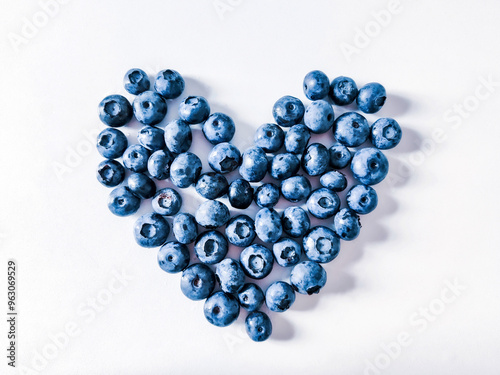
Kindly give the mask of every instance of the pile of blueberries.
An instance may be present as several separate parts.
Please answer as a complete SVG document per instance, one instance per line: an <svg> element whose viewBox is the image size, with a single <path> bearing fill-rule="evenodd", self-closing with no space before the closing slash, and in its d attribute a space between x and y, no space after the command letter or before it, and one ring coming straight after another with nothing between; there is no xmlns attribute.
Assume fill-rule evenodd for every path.
<svg viewBox="0 0 500 375"><path fill-rule="evenodd" d="M307 74L303 83L304 94L312 101L306 108L300 100L291 96L284 96L275 103L272 111L276 124L263 124L255 133L254 145L242 153L230 142L235 134L235 123L224 113L210 113L210 105L203 96L188 96L180 102L177 119L167 124L164 129L156 126L166 117L168 101L181 95L186 85L182 76L175 70L162 70L155 78L152 90L147 74L138 68L126 72L124 80L125 90L136 96L132 105L123 95L112 95L103 99L99 106L99 117L108 127L98 135L97 150L105 159L98 165L97 178L103 185L115 188L110 193L108 206L112 213L121 216L133 215L139 208L141 200L152 199L152 212L140 216L134 226L135 240L143 247L159 247L158 256L159 267L169 273L181 273L181 290L190 300L205 300L204 313L208 321L217 326L227 326L236 320L242 307L248 311L244 326L253 341L265 341L272 333L272 324L267 314L259 310L265 301L270 311L284 312L295 302L295 292L309 294L318 293L326 283L327 275L320 263L327 263L336 258L340 249L340 239L348 241L357 238L361 227L358 215L371 213L376 207L378 202L377 194L371 186L381 182L388 173L388 161L381 150L393 148L400 142L402 134L399 124L391 118L380 118L370 126L364 116L356 112L347 112L335 118L332 104L343 106L356 102L358 110L365 113L375 113L385 104L386 96L384 86L372 82L359 89L351 78L340 76L331 82L323 72L315 70ZM155 180L169 180L176 188L183 189L194 185L197 193L206 199L197 209L194 215L181 211L182 195L174 187L157 190ZM202 173L202 163L198 156L191 152L192 124L201 124L204 136L213 146L207 161L213 172ZM289 282L279 281L272 283L265 292L247 279L263 279L271 273L275 262L282 267L291 267ZM138 143L129 146L126 136L118 128L128 123L134 116L144 126L137 134ZM260 208L254 219L242 213L232 217L228 206L217 199L225 196L234 209L245 210L254 202ZM317 143L308 144L312 134L320 134L332 130L337 142L330 147ZM346 196L346 207L342 208L338 193L347 188L347 178L341 170L349 166L353 177L360 183L351 187ZM238 261L227 256L229 244L242 248ZM280 215L274 208L281 197L291 203ZM313 191L309 176L318 176L322 187ZM190 264L190 251L187 245L193 243L198 262ZM171 230L165 216L173 216L172 229L175 240L166 242ZM229 183L224 174L239 171L239 178ZM326 220L324 225L312 226L309 216ZM268 173L275 182L257 185Z"/></svg>

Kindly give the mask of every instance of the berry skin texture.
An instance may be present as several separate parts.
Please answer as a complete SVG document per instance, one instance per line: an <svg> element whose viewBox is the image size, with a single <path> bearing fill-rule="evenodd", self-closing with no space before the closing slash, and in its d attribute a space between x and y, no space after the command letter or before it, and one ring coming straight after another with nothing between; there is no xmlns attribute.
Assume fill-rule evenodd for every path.
<svg viewBox="0 0 500 375"><path fill-rule="evenodd" d="M330 166L336 169L341 169L346 167L351 161L353 156L349 149L345 146L339 143L337 143L330 147L329 151L330 155Z"/></svg>
<svg viewBox="0 0 500 375"><path fill-rule="evenodd" d="M267 123L260 126L256 131L254 137L254 142L255 146L262 148L265 152L270 153L278 151L282 147L284 143L285 134L281 127L271 123Z"/></svg>
<svg viewBox="0 0 500 375"><path fill-rule="evenodd" d="M115 159L121 157L128 146L128 142L126 137L120 130L113 128L107 128L102 131L98 136L97 141L97 149L100 154L104 157L108 159Z"/></svg>
<svg viewBox="0 0 500 375"><path fill-rule="evenodd" d="M310 103L306 109L304 116L304 123L310 131L316 134L321 134L326 132L331 129L334 123L334 112L332 107L327 101L323 100L318 100Z"/></svg>
<svg viewBox="0 0 500 375"><path fill-rule="evenodd" d="M284 198L289 201L295 203L303 200L307 198L311 191L311 185L309 181L306 177L302 176L293 176L283 181L281 185L281 192Z"/></svg>
<svg viewBox="0 0 500 375"><path fill-rule="evenodd" d="M334 221L334 227L335 231L340 238L344 240L349 241L353 240L358 237L361 228L361 224L358 216L355 212L348 208L344 208L338 212L335 216Z"/></svg>
<svg viewBox="0 0 500 375"><path fill-rule="evenodd" d="M351 188L347 194L346 198L349 208L358 214L367 214L373 211L377 207L378 201L378 197L376 191L372 187L365 185L356 185Z"/></svg>
<svg viewBox="0 0 500 375"><path fill-rule="evenodd" d="M213 172L209 172L201 175L196 183L195 188L198 193L203 197L207 199L215 199L221 197L227 193L229 185L226 178L221 174Z"/></svg>
<svg viewBox="0 0 500 375"><path fill-rule="evenodd" d="M192 134L190 126L185 122L179 119L173 121L166 125L164 133L164 138L166 146L172 153L177 154L183 153L189 150L191 146L192 142Z"/></svg>
<svg viewBox="0 0 500 375"><path fill-rule="evenodd" d="M309 261L303 261L296 265L292 270L290 276L290 282L294 290L302 294L310 295L319 293L320 289L326 284L327 278L327 273L321 265L315 262Z"/></svg>
<svg viewBox="0 0 500 375"><path fill-rule="evenodd" d="M389 162L382 152L375 148L364 148L357 151L354 155L351 164L351 169L354 177L363 184L368 185L374 185L382 181L387 175L389 168Z"/></svg>
<svg viewBox="0 0 500 375"><path fill-rule="evenodd" d="M335 128L334 135L337 141L342 144L349 147L355 147L359 146L367 140L370 133L370 128L366 119L361 115L355 112L347 112L338 117L335 122Z"/></svg>
<svg viewBox="0 0 500 375"><path fill-rule="evenodd" d="M149 90L150 86L150 82L148 76L144 71L140 69L135 68L131 69L125 74L123 82L124 83L124 87L129 94L137 95L145 91Z"/></svg>
<svg viewBox="0 0 500 375"><path fill-rule="evenodd" d="M336 258L340 250L340 241L338 236L329 228L322 226L316 226L305 235L303 239L303 249L308 259L320 263L327 263Z"/></svg>
<svg viewBox="0 0 500 375"><path fill-rule="evenodd" d="M218 291L206 299L204 306L204 314L207 320L212 324L219 327L225 327L233 323L238 318L240 309L238 301L235 297L222 291Z"/></svg>
<svg viewBox="0 0 500 375"><path fill-rule="evenodd" d="M307 98L311 100L317 100L325 98L328 94L329 90L329 79L323 71L315 70L308 73L305 77L303 83L303 87L304 93Z"/></svg>
<svg viewBox="0 0 500 375"><path fill-rule="evenodd" d="M193 215L186 213L179 213L174 217L172 225L172 230L175 237L177 241L183 244L189 244L195 241L198 234L198 229L196 221Z"/></svg>
<svg viewBox="0 0 500 375"><path fill-rule="evenodd" d="M347 180L344 174L338 171L331 171L324 174L320 177L320 183L322 186L335 192L340 192L346 189L347 185Z"/></svg>
<svg viewBox="0 0 500 375"><path fill-rule="evenodd" d="M180 194L175 190L171 188L165 188L158 191L152 200L152 206L154 211L163 216L171 216L176 215L179 211L182 205L182 198Z"/></svg>
<svg viewBox="0 0 500 375"><path fill-rule="evenodd" d="M120 184L124 179L125 173L125 169L118 161L114 160L104 160L98 165L97 172L97 178L100 183L107 187L114 187Z"/></svg>
<svg viewBox="0 0 500 375"><path fill-rule="evenodd" d="M200 205L197 210L195 216L197 223L202 226L208 229L215 229L226 224L229 220L230 216L229 210L225 204L220 202L216 200L207 200Z"/></svg>
<svg viewBox="0 0 500 375"><path fill-rule="evenodd" d="M255 220L255 229L258 237L264 242L269 243L273 243L279 240L282 234L282 229L281 220L279 215L274 209L270 208L263 208L256 213Z"/></svg>
<svg viewBox="0 0 500 375"><path fill-rule="evenodd" d="M127 179L127 184L128 188L132 191L132 193L142 199L148 199L154 196L156 190L156 186L153 180L144 174L138 173L132 173Z"/></svg>
<svg viewBox="0 0 500 375"><path fill-rule="evenodd" d="M205 137L212 145L216 145L220 143L227 142L231 141L234 136L235 132L235 126L234 122L231 117L223 113L217 112L210 115L207 120L203 123L202 128L203 133Z"/></svg>
<svg viewBox="0 0 500 375"><path fill-rule="evenodd" d="M239 171L240 175L246 180L250 182L259 182L266 176L268 168L268 160L264 150L259 147L254 146L248 149L243 153L242 158L242 162Z"/></svg>
<svg viewBox="0 0 500 375"><path fill-rule="evenodd" d="M329 94L333 101L337 105L342 106L350 104L355 100L358 95L358 89L356 83L350 77L339 76L332 81L330 86L330 90Z"/></svg>
<svg viewBox="0 0 500 375"><path fill-rule="evenodd" d="M198 179L200 175L202 168L202 164L200 159L194 154L189 152L185 152L178 155L173 161L170 167L170 179L174 185L180 188L186 188L190 186L195 183Z"/></svg>
<svg viewBox="0 0 500 375"><path fill-rule="evenodd" d="M154 83L154 88L156 92L166 99L172 99L176 98L180 96L184 90L185 84L184 80L180 74L176 70L167 69L159 72L156 77Z"/></svg>
<svg viewBox="0 0 500 375"><path fill-rule="evenodd" d="M214 264L218 263L226 257L228 250L228 243L225 237L220 233L216 231L207 231L200 234L196 240L194 248L195 253L198 258L202 263L209 264Z"/></svg>
<svg viewBox="0 0 500 375"><path fill-rule="evenodd" d="M280 197L280 189L275 185L271 183L267 183L258 187L255 193L255 202L259 207L264 208L271 208L275 206L278 202Z"/></svg>
<svg viewBox="0 0 500 375"><path fill-rule="evenodd" d="M163 149L154 152L148 159L147 168L150 175L154 178L161 180L167 179L170 175L170 168L173 161L174 157L168 149Z"/></svg>
<svg viewBox="0 0 500 375"><path fill-rule="evenodd" d="M285 136L285 148L287 152L299 155L303 154L306 148L311 136L310 132L306 126L302 124L298 124L291 127L288 131Z"/></svg>
<svg viewBox="0 0 500 375"><path fill-rule="evenodd" d="M329 189L325 188L321 188L312 192L307 201L307 207L310 214L319 219L324 219L332 217L337 213L340 207L340 200L336 193Z"/></svg>
<svg viewBox="0 0 500 375"><path fill-rule="evenodd" d="M375 113L379 111L385 103L386 99L386 90L381 84L377 83L368 83L360 89L356 101L358 107L362 112L367 113Z"/></svg>
<svg viewBox="0 0 500 375"><path fill-rule="evenodd" d="M374 146L379 149L383 150L390 149L396 147L399 143L402 137L402 131L400 126L394 119L388 118L380 118L372 124L371 131L371 140Z"/></svg>
<svg viewBox="0 0 500 375"><path fill-rule="evenodd" d="M170 230L168 222L160 215L156 213L147 213L138 218L134 226L134 233L136 241L140 246L149 248L160 246L165 243L168 237Z"/></svg>
<svg viewBox="0 0 500 375"><path fill-rule="evenodd" d="M157 93L153 91L145 91L136 97L133 103L133 111L135 116L138 121L145 125L155 125L161 122L164 118L167 112L167 105L165 99Z"/></svg>
<svg viewBox="0 0 500 375"><path fill-rule="evenodd" d="M302 166L304 170L307 174L311 176L315 176L323 174L327 169L329 165L330 161L330 155L328 150L323 144L315 143L308 146L304 155L302 159Z"/></svg>
<svg viewBox="0 0 500 375"><path fill-rule="evenodd" d="M277 124L284 127L290 127L296 124L300 123L304 115L305 109L303 103L298 99L292 96L283 96L274 104L272 112L274 118Z"/></svg>
<svg viewBox="0 0 500 375"><path fill-rule="evenodd" d="M144 147L138 144L135 144L128 147L125 151L123 155L123 162L126 168L134 172L145 172L147 169L149 156L151 152Z"/></svg>
<svg viewBox="0 0 500 375"><path fill-rule="evenodd" d="M295 293L291 286L287 283L282 281L278 281L271 284L267 289L265 295L265 299L267 307L272 311L277 312L283 312L287 310L291 307L295 300Z"/></svg>
<svg viewBox="0 0 500 375"><path fill-rule="evenodd" d="M288 267L293 266L299 262L302 253L301 247L297 242L292 239L284 238L273 244L273 251L275 259L278 264L283 267Z"/></svg>
<svg viewBox="0 0 500 375"><path fill-rule="evenodd" d="M294 154L290 153L282 153L274 156L269 166L269 172L273 178L281 181L287 178L291 177L297 173L300 167L300 162L298 158Z"/></svg>
<svg viewBox="0 0 500 375"><path fill-rule="evenodd" d="M283 231L288 235L292 237L297 238L303 236L309 230L310 226L310 221L309 217L304 209L300 207L296 206L290 206L285 209L282 214L282 223Z"/></svg>
<svg viewBox="0 0 500 375"><path fill-rule="evenodd" d="M263 245L255 244L244 249L240 254L240 262L246 275L254 279L262 279L271 273L273 266L274 261L272 252Z"/></svg>
<svg viewBox="0 0 500 375"><path fill-rule="evenodd" d="M150 125L142 127L137 136L139 143L146 148L154 152L155 151L165 148L166 146L164 138L164 130Z"/></svg>
<svg viewBox="0 0 500 375"><path fill-rule="evenodd" d="M180 118L190 124L198 124L203 122L209 117L210 111L210 107L207 100L201 96L188 96L180 103L179 108L179 114Z"/></svg>
<svg viewBox="0 0 500 375"><path fill-rule="evenodd" d="M118 216L128 216L134 214L139 209L140 205L140 199L133 194L128 187L121 186L114 189L111 192L108 199L108 207L110 211L114 214Z"/></svg>
<svg viewBox="0 0 500 375"><path fill-rule="evenodd" d="M235 260L230 258L226 258L219 263L216 268L216 277L221 287L222 291L226 292L231 294L236 293L243 287L245 280L245 274L239 262Z"/></svg>
<svg viewBox="0 0 500 375"><path fill-rule="evenodd" d="M189 250L186 245L174 241L170 241L165 244L159 249L157 257L158 263L161 269L168 273L177 273L182 271L188 266L190 261L190 257Z"/></svg>
<svg viewBox="0 0 500 375"><path fill-rule="evenodd" d="M208 156L208 162L210 167L216 172L223 174L231 172L235 170L240 165L241 161L241 154L237 147L229 143L225 142L224 143L220 143L213 147L211 151Z"/></svg>
<svg viewBox="0 0 500 375"><path fill-rule="evenodd" d="M246 215L238 215L240 216L233 217L228 223L225 230L226 236L229 242L234 245L240 247L246 247L250 245L254 240L256 235L255 231L255 227L253 219Z"/></svg>
<svg viewBox="0 0 500 375"><path fill-rule="evenodd" d="M241 307L245 308L248 312L258 311L264 302L265 298L264 294L261 288L257 285L253 283L248 283L243 285L243 286L238 293L238 297L239 301Z"/></svg>
<svg viewBox="0 0 500 375"><path fill-rule="evenodd" d="M212 292L215 286L215 273L207 266L200 263L195 263L184 270L182 274L180 283L181 289L185 296L192 300L201 300L207 298Z"/></svg>
<svg viewBox="0 0 500 375"><path fill-rule="evenodd" d="M257 342L261 342L267 340L271 336L272 332L272 324L270 319L266 313L259 311L250 313L245 320L245 328L248 335L253 341Z"/></svg>
<svg viewBox="0 0 500 375"><path fill-rule="evenodd" d="M105 124L111 127L120 127L128 123L132 119L133 113L132 107L129 101L124 97L120 95L110 95L103 99L100 103L98 108L99 116L100 120Z"/></svg>
<svg viewBox="0 0 500 375"><path fill-rule="evenodd" d="M243 179L236 179L229 185L228 194L229 201L232 207L239 209L245 209L249 207L253 200L254 191L249 182Z"/></svg>

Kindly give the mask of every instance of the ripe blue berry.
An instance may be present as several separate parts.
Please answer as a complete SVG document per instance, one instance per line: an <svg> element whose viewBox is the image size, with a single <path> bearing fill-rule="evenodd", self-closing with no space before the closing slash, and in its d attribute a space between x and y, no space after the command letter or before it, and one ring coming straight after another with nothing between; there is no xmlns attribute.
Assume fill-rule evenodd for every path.
<svg viewBox="0 0 500 375"><path fill-rule="evenodd" d="M334 112L332 106L327 101L323 100L318 100L310 103L306 109L304 116L304 123L310 131L317 134L321 134L326 132L331 129L334 123Z"/></svg>
<svg viewBox="0 0 500 375"><path fill-rule="evenodd" d="M319 143L315 143L308 146L304 155L302 159L302 166L304 170L307 174L311 176L315 176L323 174L327 169L329 165L330 161L330 155L328 149L323 145Z"/></svg>
<svg viewBox="0 0 500 375"><path fill-rule="evenodd" d="M154 211L161 215L166 216L171 216L176 215L179 211L182 205L182 198L180 194L175 190L171 188L165 188L158 191L152 200L152 206Z"/></svg>
<svg viewBox="0 0 500 375"><path fill-rule="evenodd" d="M334 135L337 141L342 144L349 147L357 147L366 141L370 133L370 128L366 119L361 115L355 112L347 112L338 117L335 122L335 128Z"/></svg>
<svg viewBox="0 0 500 375"><path fill-rule="evenodd" d="M159 94L166 99L173 99L179 97L182 93L184 89L185 85L184 79L182 77L177 71L169 69L159 72L155 79L154 86L155 91Z"/></svg>
<svg viewBox="0 0 500 375"><path fill-rule="evenodd" d="M236 246L241 247L246 247L250 245L253 241L256 235L255 230L254 222L249 216L245 215L239 215L230 219L226 227L225 233L227 238L230 243Z"/></svg>
<svg viewBox="0 0 500 375"><path fill-rule="evenodd" d="M146 172L148 165L148 160L151 152L144 147L138 144L135 144L128 147L125 151L123 155L123 162L126 168L134 172Z"/></svg>
<svg viewBox="0 0 500 375"><path fill-rule="evenodd" d="M221 197L227 193L229 185L226 178L222 174L213 172L209 172L201 175L196 183L195 189L201 196L207 199L215 199Z"/></svg>
<svg viewBox="0 0 500 375"><path fill-rule="evenodd" d="M148 76L143 70L135 68L136 69L131 69L125 74L123 82L125 87L126 91L133 95L137 95L145 91L149 90L150 86L150 82Z"/></svg>
<svg viewBox="0 0 500 375"><path fill-rule="evenodd" d="M255 146L262 148L265 152L270 153L278 151L283 145L285 136L284 132L280 127L275 124L269 123L260 126L256 131L254 137L254 142Z"/></svg>
<svg viewBox="0 0 500 375"><path fill-rule="evenodd" d="M268 166L268 160L266 155L264 151L259 147L255 146L248 149L243 153L242 158L242 162L239 171L240 175L245 179L250 182L257 182L262 180L265 176L267 172Z"/></svg>
<svg viewBox="0 0 500 375"><path fill-rule="evenodd" d="M337 143L331 146L329 150L330 154L330 164L333 168L337 169L341 169L346 167L351 161L352 155L348 148L340 143Z"/></svg>
<svg viewBox="0 0 500 375"><path fill-rule="evenodd" d="M292 239L288 238L284 238L273 244L273 251L275 259L278 264L283 267L289 267L294 265L298 263L302 254L301 247L297 242Z"/></svg>
<svg viewBox="0 0 500 375"><path fill-rule="evenodd" d="M257 342L261 342L267 340L271 336L272 332L272 324L270 319L266 313L260 311L256 311L251 313L246 317L245 321L245 325L246 331L248 335L253 341Z"/></svg>
<svg viewBox="0 0 500 375"><path fill-rule="evenodd" d="M240 165L241 159L241 154L237 147L236 147L230 143L224 142L225 143L220 143L213 147L211 151L208 156L208 162L210 167L216 172L224 174L234 171Z"/></svg>
<svg viewBox="0 0 500 375"><path fill-rule="evenodd" d="M326 263L331 261L336 258L340 250L340 241L338 236L329 228L322 226L316 226L305 235L303 239L303 249L306 255L309 260L321 263Z"/></svg>
<svg viewBox="0 0 500 375"><path fill-rule="evenodd" d="M250 278L257 279L261 279L269 275L272 270L274 261L272 252L269 249L262 245L255 244L245 248L240 254L240 262L242 266L244 271Z"/></svg>
<svg viewBox="0 0 500 375"><path fill-rule="evenodd" d="M167 105L165 101L162 96L157 93L153 91L145 91L136 97L133 103L133 108L134 114L137 120L143 124L148 125L155 125L161 122L164 118L167 112Z"/></svg>
<svg viewBox="0 0 500 375"><path fill-rule="evenodd" d="M233 294L238 292L243 286L245 281L245 274L242 267L239 262L235 260L230 258L226 258L219 263L216 268L216 279L218 280L221 287L222 291Z"/></svg>
<svg viewBox="0 0 500 375"><path fill-rule="evenodd" d="M207 231L200 234L196 240L194 248L195 253L198 258L202 263L209 264L215 264L219 262L224 259L227 254L228 250L228 243L224 236L220 232L214 231Z"/></svg>
<svg viewBox="0 0 500 375"><path fill-rule="evenodd" d="M130 121L133 115L132 107L129 101L124 97L120 95L110 95L103 99L100 103L98 108L99 112L99 117L102 122L107 125L113 127L119 127L124 125Z"/></svg>
<svg viewBox="0 0 500 375"><path fill-rule="evenodd" d="M215 286L215 274L207 265L199 263L195 263L184 270L182 274L180 284L182 292L191 300L201 300L207 298L212 292Z"/></svg>
<svg viewBox="0 0 500 375"><path fill-rule="evenodd" d="M186 213L179 213L174 217L172 225L172 230L175 237L177 241L184 244L188 244L194 242L198 234L198 229L196 221L193 215Z"/></svg>
<svg viewBox="0 0 500 375"><path fill-rule="evenodd" d="M399 143L402 137L402 131L400 126L394 119L388 118L380 118L372 124L371 131L371 140L374 146L379 149L390 149L396 147Z"/></svg>
<svg viewBox="0 0 500 375"><path fill-rule="evenodd" d="M170 175L170 167L174 159L174 157L169 150L165 148L165 149L155 151L148 159L147 168L150 175L154 178L161 180L167 179Z"/></svg>
<svg viewBox="0 0 500 375"><path fill-rule="evenodd" d="M282 281L278 281L271 284L267 289L265 295L265 299L267 307L272 311L277 312L283 312L287 310L291 307L295 300L295 293L291 286L287 283Z"/></svg>
<svg viewBox="0 0 500 375"><path fill-rule="evenodd" d="M228 191L228 195L229 201L232 207L240 209L245 209L249 207L253 200L254 191L249 182L243 179L235 179L230 185Z"/></svg>
<svg viewBox="0 0 500 375"><path fill-rule="evenodd" d="M305 77L303 83L303 87L304 93L307 98L311 100L317 100L325 98L328 94L329 90L329 80L325 73L319 70L315 70L308 73Z"/></svg>
<svg viewBox="0 0 500 375"><path fill-rule="evenodd" d="M190 126L184 121L179 119L171 122L165 127L165 131L164 138L166 146L171 152L175 154L179 154L188 151L191 146L192 142L192 134Z"/></svg>
<svg viewBox="0 0 500 375"><path fill-rule="evenodd" d="M140 205L140 199L133 194L128 187L121 186L123 187L118 187L112 190L109 196L108 203L108 207L110 211L114 214L118 216L128 216L134 214L139 209Z"/></svg>
<svg viewBox="0 0 500 375"><path fill-rule="evenodd" d="M134 226L134 233L136 241L140 246L147 247L155 247L160 246L165 243L168 237L170 230L168 222L160 215L156 213L147 213L138 218Z"/></svg>
<svg viewBox="0 0 500 375"><path fill-rule="evenodd" d="M288 235L295 238L303 236L310 228L310 220L306 212L303 208L296 206L290 206L285 209L282 214L282 223L283 231Z"/></svg>
<svg viewBox="0 0 500 375"><path fill-rule="evenodd" d="M174 185L180 188L186 188L195 183L198 179L200 175L202 168L202 164L200 159L194 154L189 152L185 152L178 155L173 161L170 167L170 179Z"/></svg>
<svg viewBox="0 0 500 375"><path fill-rule="evenodd" d="M310 132L306 126L302 124L298 124L291 127L287 132L285 138L285 148L287 152L295 154L302 155L306 148L311 136Z"/></svg>
<svg viewBox="0 0 500 375"><path fill-rule="evenodd" d="M128 144L127 138L120 130L112 128L107 128L102 131L98 136L97 141L97 149L100 154L104 157L108 159L115 159L121 157L126 149Z"/></svg>
<svg viewBox="0 0 500 375"><path fill-rule="evenodd" d="M162 149L166 147L164 137L164 130L153 126L146 125L138 133L137 137L140 144L146 148L154 152L155 151Z"/></svg>
<svg viewBox="0 0 500 375"><path fill-rule="evenodd" d="M281 185L281 193L285 199L291 202L298 202L303 200L307 198L311 191L311 185L309 181L306 177L302 176L294 176L284 180Z"/></svg>
<svg viewBox="0 0 500 375"><path fill-rule="evenodd" d="M265 183L257 188L255 195L255 202L259 207L264 208L271 208L275 206L278 202L280 197L280 189L275 185L271 183Z"/></svg>
<svg viewBox="0 0 500 375"><path fill-rule="evenodd" d="M373 211L377 207L378 201L378 197L376 191L372 187L365 185L356 185L351 188L347 194L346 198L348 206L355 212L359 214L367 214Z"/></svg>
<svg viewBox="0 0 500 375"><path fill-rule="evenodd" d="M257 285L253 283L245 283L238 293L238 297L241 307L245 308L249 312L257 311L262 305L264 301L265 297L263 292L261 288Z"/></svg>
<svg viewBox="0 0 500 375"><path fill-rule="evenodd" d="M182 271L188 266L190 261L190 257L189 250L186 245L178 242L170 241L165 244L159 249L157 257L158 263L161 269L169 273L177 273Z"/></svg>
<svg viewBox="0 0 500 375"><path fill-rule="evenodd" d="M336 171L331 171L324 174L320 177L320 183L322 186L335 192L340 192L344 190L347 186L347 180L344 174L340 172L335 170Z"/></svg>
<svg viewBox="0 0 500 375"><path fill-rule="evenodd" d="M255 228L257 236L264 242L270 243L274 243L281 237L282 233L282 227L280 217L278 213L273 209L267 208L263 208L256 213L255 220Z"/></svg>
<svg viewBox="0 0 500 375"><path fill-rule="evenodd" d="M300 123L304 115L305 109L303 103L298 99L292 96L283 96L274 104L272 112L275 120L278 125L286 127L290 127L296 124Z"/></svg>
<svg viewBox="0 0 500 375"><path fill-rule="evenodd" d="M290 282L294 290L302 294L307 294L309 295L319 293L320 289L326 284L327 278L327 273L321 265L315 262L309 261L303 261L296 265L292 270L290 276Z"/></svg>
<svg viewBox="0 0 500 375"><path fill-rule="evenodd" d="M355 212L348 208L344 208L338 212L335 216L334 221L334 227L335 231L340 238L347 241L353 240L358 237L361 228L361 224L358 216Z"/></svg>
<svg viewBox="0 0 500 375"><path fill-rule="evenodd" d="M307 201L307 207L310 214L319 219L324 219L332 217L338 212L340 205L340 200L336 193L329 189L325 188L321 188L312 192Z"/></svg>
<svg viewBox="0 0 500 375"><path fill-rule="evenodd" d="M216 200L207 200L200 205L197 210L195 216L197 223L202 226L209 229L214 229L224 225L229 221L230 215L229 210L225 204L220 202Z"/></svg>
<svg viewBox="0 0 500 375"><path fill-rule="evenodd" d="M238 318L240 309L238 301L235 297L222 291L218 291L205 300L204 309L204 314L207 320L212 324L219 327L224 327L230 325Z"/></svg>
<svg viewBox="0 0 500 375"><path fill-rule="evenodd" d="M341 106L347 105L352 103L356 98L358 94L357 84L350 77L339 76L332 81L330 86L330 90L329 94L335 104Z"/></svg>
<svg viewBox="0 0 500 375"><path fill-rule="evenodd" d="M210 115L207 120L203 123L202 130L205 137L211 144L215 145L220 143L227 142L231 141L234 136L235 132L235 126L234 122L231 117L223 113L218 112Z"/></svg>
<svg viewBox="0 0 500 375"><path fill-rule="evenodd" d="M143 199L148 199L154 196L156 190L156 186L153 180L144 174L140 173L132 173L127 179L127 185L132 192L137 196Z"/></svg>
<svg viewBox="0 0 500 375"><path fill-rule="evenodd" d="M118 161L114 160L104 160L98 165L97 172L97 178L99 182L105 186L110 187L114 187L120 184L124 179L125 173L125 169Z"/></svg>
<svg viewBox="0 0 500 375"><path fill-rule="evenodd" d="M210 111L210 107L207 100L201 96L188 96L180 103L179 108L179 114L180 118L190 124L198 124L203 122L209 117Z"/></svg>
<svg viewBox="0 0 500 375"><path fill-rule="evenodd" d="M290 153L284 153L282 154L275 155L271 161L269 168L269 171L272 177L280 181L285 179L291 177L297 173L300 167L300 162L298 158L294 154Z"/></svg>
<svg viewBox="0 0 500 375"><path fill-rule="evenodd" d="M389 167L389 162L382 152L375 148L364 148L357 151L353 157L351 164L351 168L354 178L366 185L374 185L382 181L387 175Z"/></svg>
<svg viewBox="0 0 500 375"><path fill-rule="evenodd" d="M386 99L386 90L381 84L377 83L368 83L360 89L356 101L358 107L362 112L367 113L375 113L379 111L385 103Z"/></svg>

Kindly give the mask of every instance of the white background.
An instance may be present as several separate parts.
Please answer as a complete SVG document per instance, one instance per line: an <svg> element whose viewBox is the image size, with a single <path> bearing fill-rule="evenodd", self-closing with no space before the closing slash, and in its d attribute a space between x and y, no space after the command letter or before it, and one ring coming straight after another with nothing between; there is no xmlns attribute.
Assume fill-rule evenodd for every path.
<svg viewBox="0 0 500 375"><path fill-rule="evenodd" d="M67 374L263 374L273 373L350 374L498 374L500 339L500 274L498 116L500 92L499 1L402 1L395 11L387 1L145 1L68 1L46 17L39 2L1 0L0 19L1 88L0 197L0 311L6 310L6 259L15 259L18 266L18 373ZM203 302L190 302L179 290L179 275L167 275L156 265L156 250L139 248L133 240L132 227L137 215L124 219L111 215L106 206L108 190L95 181L95 167L101 159L94 147L95 133L104 128L97 116L97 104L107 94L125 94L121 81L127 69L140 66L151 75L164 68L178 69L187 81L186 94L206 95L214 111L224 111L234 118L238 127L234 143L244 149L260 124L272 121L271 110L274 101L287 93L304 99L301 86L304 74L319 68L332 78L342 74L353 77L360 85L373 81L382 82L389 94L387 104L370 122L381 116L395 117L405 130L400 148L386 152L391 163L389 179L376 187L381 201L376 212L362 218L363 229L357 241L343 244L339 258L326 265L328 284L318 296L298 296L295 305L285 314L272 313L274 336L265 343L252 343L242 330L245 311L234 325L223 329L208 325L202 313ZM2 315L0 373L14 373L6 366L7 325ZM207 147L196 129L194 150L206 153ZM186 199L185 210L196 208L197 200ZM178 100L171 104L168 119L175 117ZM39 26L32 30L22 26L35 19ZM133 137L138 125L125 129ZM125 273L121 283L115 275Z"/></svg>

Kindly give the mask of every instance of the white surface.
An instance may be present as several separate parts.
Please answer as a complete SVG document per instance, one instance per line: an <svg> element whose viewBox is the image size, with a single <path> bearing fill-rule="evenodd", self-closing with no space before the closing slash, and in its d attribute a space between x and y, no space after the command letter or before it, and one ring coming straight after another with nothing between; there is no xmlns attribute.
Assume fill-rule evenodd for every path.
<svg viewBox="0 0 500 375"><path fill-rule="evenodd" d="M256 374L260 373L363 374L498 374L500 341L499 250L498 114L500 86L478 91L477 108L452 119L449 111L458 103L470 106L482 77L500 81L500 51L498 47L500 2L494 1L402 1L399 12L348 61L340 46L345 43L353 44L358 29L375 28L373 12L388 9L388 1L220 1L229 7L220 18L212 1L147 1L67 2L17 52L9 41L9 32L21 35L24 16L31 20L41 10L39 3L0 1L0 31L2 135L0 139L1 211L0 302L4 311L7 258L18 261L18 364L31 369L36 364L43 374ZM326 266L329 279L324 291L313 297L299 295L291 310L282 315L271 314L275 332L272 339L260 344L252 343L242 331L244 312L236 324L224 329L213 327L203 318L202 303L187 300L178 289L179 275L164 274L156 264L156 251L139 248L132 237L134 219L111 216L106 206L108 190L97 183L94 172L100 158L93 145L96 130L104 128L96 114L97 103L108 94L125 92L120 83L124 72L132 67L141 67L151 74L163 68L178 69L187 79L187 93L205 94L214 109L233 115L238 127L235 143L243 148L259 124L270 121L273 102L286 93L304 98L300 88L304 74L313 69L322 69L332 78L338 75L352 76L360 85L374 80L383 83L390 95L386 107L377 115L395 117L404 128L404 140L399 148L388 152L392 179L377 186L381 206L372 214L362 218L363 230L356 242L344 243L339 258ZM77 332L54 353L51 338L69 327ZM397 339L405 340L405 346L389 359L382 346L394 347ZM68 163L73 164L59 180L54 170L55 163ZM113 295L107 306L91 307L89 303ZM0 324L2 354L7 344L5 323ZM114 282L117 272L133 275L122 284ZM439 144L431 140L437 128L442 129ZM461 284L456 297L449 288L449 283ZM11 373L2 356L0 373ZM436 313L424 319L421 307ZM45 352L50 358L44 362L36 354ZM171 104L169 118L175 116L176 106ZM369 370L369 362L385 369Z"/></svg>

